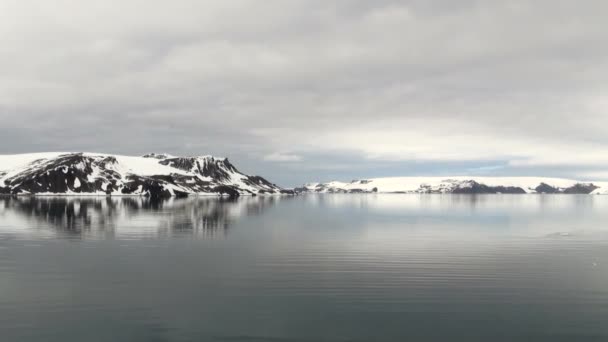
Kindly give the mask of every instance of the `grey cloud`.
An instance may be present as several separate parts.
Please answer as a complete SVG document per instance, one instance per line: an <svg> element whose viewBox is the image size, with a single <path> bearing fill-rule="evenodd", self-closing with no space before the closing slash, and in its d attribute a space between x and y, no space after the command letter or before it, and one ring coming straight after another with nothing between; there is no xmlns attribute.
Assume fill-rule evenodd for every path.
<svg viewBox="0 0 608 342"><path fill-rule="evenodd" d="M138 154L153 150L189 154L219 154L243 160L244 167L272 178L290 172L289 182L299 179L304 181L324 174L308 164L331 165L349 175L354 163L372 176L377 174L376 162L395 163L386 169L408 173L407 163L426 163L422 170L431 173L459 172L491 166L495 160L510 166L495 172L544 174L561 164L566 175L604 174L608 168L608 104L605 81L608 77L608 32L604 17L608 6L604 1L520 1L498 2L460 1L187 1L171 2L130 0L113 3L101 1L8 1L0 3L0 132L0 153L48 150L92 150ZM339 154L351 160L334 163ZM454 160L462 160L468 165L456 166ZM292 155L302 158L269 158Z"/></svg>

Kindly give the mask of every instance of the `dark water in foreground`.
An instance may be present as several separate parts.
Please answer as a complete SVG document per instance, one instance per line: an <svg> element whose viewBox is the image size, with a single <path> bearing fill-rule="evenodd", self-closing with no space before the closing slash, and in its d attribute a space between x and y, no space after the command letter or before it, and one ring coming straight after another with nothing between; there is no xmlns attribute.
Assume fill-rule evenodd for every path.
<svg viewBox="0 0 608 342"><path fill-rule="evenodd" d="M608 341L608 196L458 195L315 195L300 197L249 198L236 201L191 199L152 203L140 198L40 199L0 199L0 341L518 341Z"/></svg>

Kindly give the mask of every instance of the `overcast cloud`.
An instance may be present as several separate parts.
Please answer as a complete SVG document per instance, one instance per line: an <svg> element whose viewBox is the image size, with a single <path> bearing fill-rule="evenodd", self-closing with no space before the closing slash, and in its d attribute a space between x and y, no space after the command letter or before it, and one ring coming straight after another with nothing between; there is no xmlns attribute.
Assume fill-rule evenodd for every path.
<svg viewBox="0 0 608 342"><path fill-rule="evenodd" d="M114 1L56 0L52 1L2 0L0 4L0 153L83 150L137 155L152 151L188 155L216 154L229 157L245 172L260 174L283 185L295 185L307 181L381 176L471 174L561 176L585 179L608 179L608 1L315 1L219 1L170 1L130 0Z"/></svg>

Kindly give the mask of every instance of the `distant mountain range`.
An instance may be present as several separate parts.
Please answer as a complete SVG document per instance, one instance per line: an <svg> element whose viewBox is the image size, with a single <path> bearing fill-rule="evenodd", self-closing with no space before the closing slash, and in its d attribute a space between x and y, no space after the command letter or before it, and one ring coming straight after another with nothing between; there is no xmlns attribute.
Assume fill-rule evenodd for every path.
<svg viewBox="0 0 608 342"><path fill-rule="evenodd" d="M274 184L259 176L251 176L241 173L225 158L218 158L210 156L190 157L179 157L162 154L150 154L139 157L93 153L37 153L33 154L0 155L0 194L25 195L29 194L46 195L141 195L153 197L176 197L194 194L199 195L227 195L231 196L248 195L293 193Z"/></svg>
<svg viewBox="0 0 608 342"><path fill-rule="evenodd" d="M495 194L499 193L510 194L542 193L549 194L608 194L608 182L582 182L573 180L556 178L520 177L461 177L400 177L376 178L347 182L309 183L294 189L296 193L423 193L431 194L435 193L472 194Z"/></svg>

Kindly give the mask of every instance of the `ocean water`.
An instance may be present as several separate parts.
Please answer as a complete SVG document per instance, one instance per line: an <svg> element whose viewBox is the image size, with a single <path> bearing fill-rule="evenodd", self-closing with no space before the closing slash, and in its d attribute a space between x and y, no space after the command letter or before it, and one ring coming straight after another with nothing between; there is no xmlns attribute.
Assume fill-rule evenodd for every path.
<svg viewBox="0 0 608 342"><path fill-rule="evenodd" d="M195 198L154 202L140 198L0 198L0 341L608 341L608 196L548 195L429 195L371 194L367 195L315 195L291 197L259 197L230 200Z"/></svg>

